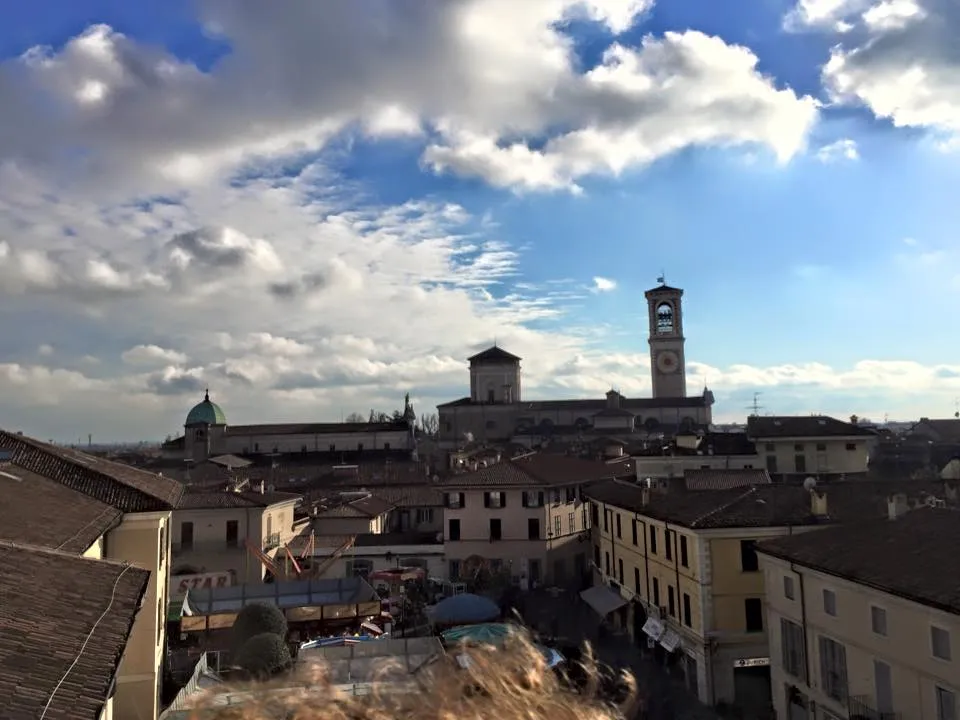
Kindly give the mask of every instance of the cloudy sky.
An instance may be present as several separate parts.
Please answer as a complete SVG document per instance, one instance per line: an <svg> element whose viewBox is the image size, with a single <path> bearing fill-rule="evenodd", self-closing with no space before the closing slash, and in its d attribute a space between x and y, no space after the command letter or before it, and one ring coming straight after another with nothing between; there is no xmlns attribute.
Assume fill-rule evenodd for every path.
<svg viewBox="0 0 960 720"><path fill-rule="evenodd" d="M675 0L148 0L39 0L4 4L0 26L0 423L58 440L159 438L176 431L207 385L232 422L334 420L349 412L397 408L409 389L420 412L467 393L466 356L495 341L524 358L526 398L598 396L613 386L634 397L650 393L643 292L662 274L685 291L689 391L715 390L717 419L741 420L755 390L767 412L857 414L879 420L952 416L960 393L960 340L953 330L960 293L960 50L960 6L953 0L764 0L723 4Z"/></svg>

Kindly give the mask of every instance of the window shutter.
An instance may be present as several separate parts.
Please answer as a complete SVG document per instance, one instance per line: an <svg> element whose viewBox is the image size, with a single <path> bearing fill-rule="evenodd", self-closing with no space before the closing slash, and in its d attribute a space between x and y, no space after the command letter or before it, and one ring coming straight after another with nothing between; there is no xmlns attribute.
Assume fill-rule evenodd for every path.
<svg viewBox="0 0 960 720"><path fill-rule="evenodd" d="M542 491L538 492L538 500L539 506L543 506L544 504L544 493L545 492Z"/></svg>
<svg viewBox="0 0 960 720"><path fill-rule="evenodd" d="M465 507L465 493L462 492L457 494L459 495L460 507L461 509Z"/></svg>
<svg viewBox="0 0 960 720"><path fill-rule="evenodd" d="M500 506L501 508L505 508L507 504L507 493L503 491L500 491Z"/></svg>
<svg viewBox="0 0 960 720"><path fill-rule="evenodd" d="M484 492L484 506L485 508L489 508L491 503L490 502L490 493L488 492Z"/></svg>
<svg viewBox="0 0 960 720"><path fill-rule="evenodd" d="M522 507L526 508L529 507L528 496L528 495L527 491L523 491L522 494Z"/></svg>
<svg viewBox="0 0 960 720"><path fill-rule="evenodd" d="M451 508L450 497L450 493L445 493L444 492L443 497L444 506L449 508L450 506Z"/></svg>

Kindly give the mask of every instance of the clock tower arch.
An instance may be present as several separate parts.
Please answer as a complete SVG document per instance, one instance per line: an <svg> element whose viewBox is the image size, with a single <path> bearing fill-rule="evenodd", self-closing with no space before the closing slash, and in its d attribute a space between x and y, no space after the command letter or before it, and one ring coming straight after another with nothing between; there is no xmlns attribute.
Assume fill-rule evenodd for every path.
<svg viewBox="0 0 960 720"><path fill-rule="evenodd" d="M661 277L659 286L645 292L648 308L649 336L652 382L652 397L657 398L679 398L686 397L686 386L682 302L683 290L668 286Z"/></svg>

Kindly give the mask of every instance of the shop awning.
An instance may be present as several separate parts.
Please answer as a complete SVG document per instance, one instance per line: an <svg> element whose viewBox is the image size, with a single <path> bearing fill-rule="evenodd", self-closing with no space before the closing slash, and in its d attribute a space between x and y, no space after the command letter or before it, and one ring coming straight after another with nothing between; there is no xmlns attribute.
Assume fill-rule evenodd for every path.
<svg viewBox="0 0 960 720"><path fill-rule="evenodd" d="M663 635L660 641L661 646L665 648L669 652L676 650L680 643L681 638L677 633L672 630L667 630Z"/></svg>
<svg viewBox="0 0 960 720"><path fill-rule="evenodd" d="M580 593L580 597L596 612L602 617L627 605L627 601L620 595L604 585L596 585Z"/></svg>
<svg viewBox="0 0 960 720"><path fill-rule="evenodd" d="M648 617L642 629L645 634L655 641L659 640L663 634L665 629L663 623L659 620L653 617Z"/></svg>

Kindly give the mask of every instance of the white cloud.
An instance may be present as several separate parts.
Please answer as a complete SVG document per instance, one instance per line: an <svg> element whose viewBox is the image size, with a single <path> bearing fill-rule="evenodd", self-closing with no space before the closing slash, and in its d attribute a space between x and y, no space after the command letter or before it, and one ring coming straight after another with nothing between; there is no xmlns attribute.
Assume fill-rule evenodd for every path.
<svg viewBox="0 0 960 720"><path fill-rule="evenodd" d="M895 127L926 128L940 137L944 148L949 148L960 132L960 60L955 39L960 27L960 5L954 0L800 0L789 18L805 18L804 24L829 29L834 22L844 23L849 32L840 37L823 69L823 81L835 103L866 106L877 117L889 120Z"/></svg>
<svg viewBox="0 0 960 720"><path fill-rule="evenodd" d="M613 291L617 288L617 283L615 280L603 277L597 276L593 278L593 286L592 291L596 293L601 293Z"/></svg>
<svg viewBox="0 0 960 720"><path fill-rule="evenodd" d="M54 349L52 345L47 344L43 344L38 347L37 353L43 357L48 357L54 354Z"/></svg>
<svg viewBox="0 0 960 720"><path fill-rule="evenodd" d="M842 160L851 161L855 161L860 158L857 144L854 140L847 138L843 138L823 146L818 149L816 153L817 159L825 163L832 163Z"/></svg>
<svg viewBox="0 0 960 720"><path fill-rule="evenodd" d="M151 344L141 344L124 351L121 356L124 363L135 365L156 365L163 366L169 364L181 365L187 361L187 356L183 353L167 349Z"/></svg>
<svg viewBox="0 0 960 720"><path fill-rule="evenodd" d="M355 0L332 9L308 3L286 3L278 7L208 0L201 4L204 22L227 40L232 52L208 73L159 48L147 47L105 25L94 25L59 48L34 48L0 70L0 105L8 109L0 120L0 156L43 165L58 179L66 162L73 176L109 183L122 176L125 188L163 189L204 183L249 160L319 150L344 129L354 127L378 137L419 134L429 128L435 138L422 157L425 168L477 175L496 185L523 190L576 189L578 179L594 173L615 174L692 145L764 145L783 161L796 154L817 114L816 103L760 75L752 51L694 31L645 37L638 48L617 43L608 48L600 66L581 72L571 41L560 28L565 17L582 16L607 25L615 34L627 30L653 6L651 0L443 0L408 7L371 0Z"/></svg>

